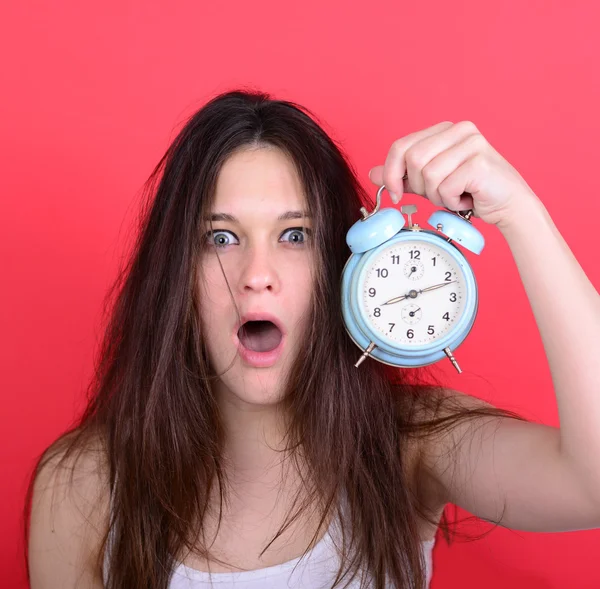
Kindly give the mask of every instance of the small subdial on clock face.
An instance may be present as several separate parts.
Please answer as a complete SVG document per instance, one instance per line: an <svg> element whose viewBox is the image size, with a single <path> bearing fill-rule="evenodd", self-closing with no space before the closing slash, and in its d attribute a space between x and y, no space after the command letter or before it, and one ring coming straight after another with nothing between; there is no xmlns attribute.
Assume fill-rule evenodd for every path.
<svg viewBox="0 0 600 589"><path fill-rule="evenodd" d="M412 280L418 280L422 278L425 270L423 263L419 260L408 260L404 265L404 275L408 278Z"/></svg>
<svg viewBox="0 0 600 589"><path fill-rule="evenodd" d="M404 322L410 325L415 325L421 320L422 316L422 311L421 307L415 304L408 304L402 308L401 315Z"/></svg>

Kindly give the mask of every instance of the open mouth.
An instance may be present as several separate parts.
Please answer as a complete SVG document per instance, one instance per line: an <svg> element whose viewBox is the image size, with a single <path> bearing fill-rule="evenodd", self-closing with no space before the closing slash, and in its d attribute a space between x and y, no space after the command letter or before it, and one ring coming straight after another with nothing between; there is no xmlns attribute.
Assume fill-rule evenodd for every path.
<svg viewBox="0 0 600 589"><path fill-rule="evenodd" d="M237 334L240 342L246 349L256 352L269 352L275 349L281 342L283 335L279 328L273 322L266 320L259 320L255 321L248 321L240 327Z"/></svg>

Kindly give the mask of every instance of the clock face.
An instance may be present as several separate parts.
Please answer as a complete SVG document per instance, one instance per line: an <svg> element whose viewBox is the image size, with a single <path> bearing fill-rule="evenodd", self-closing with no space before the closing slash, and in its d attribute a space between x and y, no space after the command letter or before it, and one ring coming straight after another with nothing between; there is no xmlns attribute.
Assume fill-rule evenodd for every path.
<svg viewBox="0 0 600 589"><path fill-rule="evenodd" d="M390 245L373 258L365 269L361 296L364 310L372 329L383 339L393 344L410 345L421 345L432 344L449 333L460 319L466 304L466 280L458 261L442 248L428 242L404 240Z"/></svg>

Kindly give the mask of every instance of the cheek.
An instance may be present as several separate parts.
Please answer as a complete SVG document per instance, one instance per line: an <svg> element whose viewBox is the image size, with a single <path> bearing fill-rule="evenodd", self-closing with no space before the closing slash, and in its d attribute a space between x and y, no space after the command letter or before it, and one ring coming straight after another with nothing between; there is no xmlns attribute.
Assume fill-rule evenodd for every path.
<svg viewBox="0 0 600 589"><path fill-rule="evenodd" d="M208 330L218 322L223 315L227 307L228 296L223 296L228 294L225 281L220 267L215 268L210 265L205 265L200 268L197 281L197 289L199 297L200 313L202 322Z"/></svg>
<svg viewBox="0 0 600 589"><path fill-rule="evenodd" d="M285 282L288 286L287 290L287 303L291 305L298 314L305 312L310 302L313 285L313 278L309 266L304 264L289 265L290 271L286 273Z"/></svg>

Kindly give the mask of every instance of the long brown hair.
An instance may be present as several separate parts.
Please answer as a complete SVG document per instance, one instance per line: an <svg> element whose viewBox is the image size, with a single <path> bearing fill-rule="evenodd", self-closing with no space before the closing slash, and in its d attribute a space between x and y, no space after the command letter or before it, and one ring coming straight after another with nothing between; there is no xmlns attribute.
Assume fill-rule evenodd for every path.
<svg viewBox="0 0 600 589"><path fill-rule="evenodd" d="M211 557L201 532L212 490L217 489L222 503L227 499L227 482L221 454L224 432L212 386L216 376L209 363L198 312L201 304L195 284L202 251L199 237L202 222L211 206L219 171L230 155L241 148L266 146L280 149L292 159L302 183L312 219L317 271L312 293L311 316L299 357L294 360L282 400L291 422L286 435L286 451L308 467L302 492L277 535L307 510L318 508L322 526L335 513L344 523L339 582L367 572L378 589L390 584L396 587L421 589L426 582L416 515L428 517L414 488L405 451L411 440L447 429L460 419L508 412L459 409L443 416L438 415L443 389L428 369L393 370L371 359L354 368L359 352L345 331L340 306L340 277L349 253L345 240L346 231L358 219L360 206L372 204L341 148L328 136L308 109L257 91L239 90L216 96L193 115L179 133L149 178L136 246L107 296L107 323L88 394L89 400L81 417L42 454L31 477L25 505L25 535L26 539L33 484L40 469L55 457L57 466L71 465L84 452L96 447L114 503L99 554L103 554L110 531L107 589L166 589L177 557L186 549Z"/></svg>

